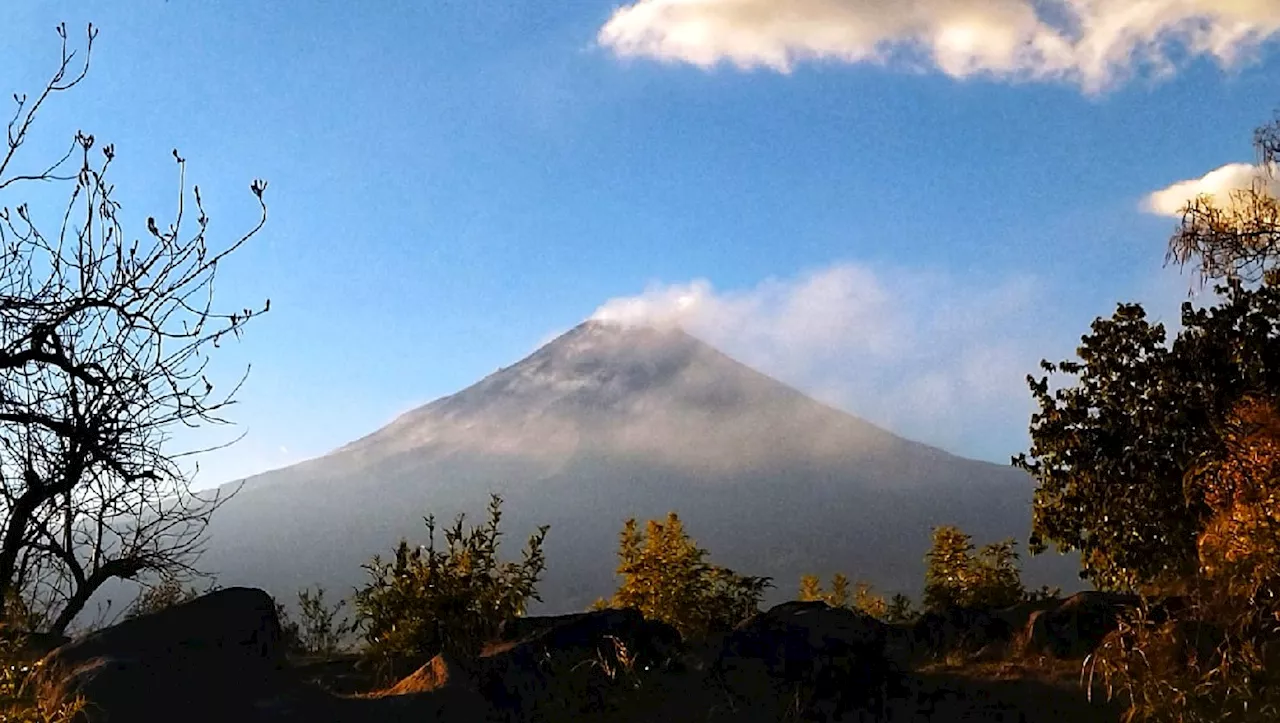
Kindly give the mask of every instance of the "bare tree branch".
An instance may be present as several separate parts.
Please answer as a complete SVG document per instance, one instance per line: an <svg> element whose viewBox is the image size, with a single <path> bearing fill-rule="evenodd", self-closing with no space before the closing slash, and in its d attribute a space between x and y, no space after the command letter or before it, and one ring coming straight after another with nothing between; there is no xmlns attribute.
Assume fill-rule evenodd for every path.
<svg viewBox="0 0 1280 723"><path fill-rule="evenodd" d="M270 306L224 313L213 306L218 266L262 229L266 221L265 182L256 180L249 186L260 214L249 230L217 248L207 241L208 220L199 189L186 187L186 161L176 152L178 202L171 223L148 218L141 238L126 235L108 176L116 150L79 131L65 156L28 172L15 167L39 111L51 96L71 89L85 78L96 30L90 26L82 62L68 46L65 27L58 27L62 51L58 68L34 100L18 95L0 161L0 521L0 605L7 605L15 591L41 603L46 626L61 633L103 583L113 578L194 576L209 518L229 495L195 493L177 460L209 450L169 450L170 428L225 424L224 411L233 404L245 377L220 394L206 376L211 350ZM44 218L25 203L5 204L5 196L35 183L65 185L68 202L56 209L55 232L45 232Z"/></svg>

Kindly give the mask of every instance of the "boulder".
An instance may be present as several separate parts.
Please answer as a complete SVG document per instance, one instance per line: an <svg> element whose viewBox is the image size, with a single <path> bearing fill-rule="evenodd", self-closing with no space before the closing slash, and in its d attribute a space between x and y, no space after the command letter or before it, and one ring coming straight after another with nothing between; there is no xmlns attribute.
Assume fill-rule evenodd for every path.
<svg viewBox="0 0 1280 723"><path fill-rule="evenodd" d="M646 620L634 609L610 609L550 618L525 618L507 627L504 637L509 639L489 648L474 664L473 679L478 690L506 720L568 720L579 716L608 714L618 691L626 688L675 657L681 646L680 636L670 625Z"/></svg>
<svg viewBox="0 0 1280 723"><path fill-rule="evenodd" d="M1119 616L1140 601L1136 596L1094 591L1086 591L1071 596L1055 607L1034 612L1029 618L1020 640L1023 654L1044 655L1065 659L1082 658L1093 652L1107 635L1119 628Z"/></svg>
<svg viewBox="0 0 1280 723"><path fill-rule="evenodd" d="M799 691L807 698L805 714L827 720L840 720L849 715L881 711L891 671L885 652L888 633L887 626L865 614L819 602L788 602L746 620L727 636L713 669L713 677L739 709L767 715L780 715L782 710L795 704L795 697Z"/></svg>
<svg viewBox="0 0 1280 723"><path fill-rule="evenodd" d="M1005 644L1012 640L1015 629L1006 619L994 613L982 610L956 607L924 613L913 625L911 630L915 651L941 656L953 652L971 653L996 644Z"/></svg>
<svg viewBox="0 0 1280 723"><path fill-rule="evenodd" d="M448 655L441 653L413 673L406 677L390 688L377 694L380 697L430 692L447 688L474 688L474 684L472 672L464 669Z"/></svg>
<svg viewBox="0 0 1280 723"><path fill-rule="evenodd" d="M142 723L174 720L201 721L223 720L252 711L254 699L270 695L280 684L285 652L274 602L266 592L254 589L230 587L153 614L131 619L61 646L41 660L40 688L43 699L56 703L82 697L85 703L84 721Z"/></svg>

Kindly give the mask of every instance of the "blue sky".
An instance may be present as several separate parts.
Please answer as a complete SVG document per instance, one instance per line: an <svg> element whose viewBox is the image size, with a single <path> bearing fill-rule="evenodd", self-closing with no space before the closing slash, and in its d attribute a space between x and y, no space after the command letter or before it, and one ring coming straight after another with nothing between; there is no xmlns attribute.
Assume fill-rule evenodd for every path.
<svg viewBox="0 0 1280 723"><path fill-rule="evenodd" d="M1142 300L1168 319L1190 283L1161 264L1174 220L1148 194L1252 158L1250 134L1280 106L1280 8L1274 0L1242 0L1226 11L1211 3L1159 0L1140 18L1117 0L876 3L869 0L797 0L782 14L765 0L369 3L136 1L132 2L9 2L0 7L0 91L35 90L56 61L55 23L66 20L75 40L90 20L101 29L88 81L50 104L29 150L35 158L82 127L118 149L115 183L134 226L173 207L175 178L170 149L179 148L205 196L215 236L240 231L253 217L250 179L268 179L269 226L224 269L218 296L234 308L271 298L272 310L217 362L224 381L249 361L254 368L233 416L247 436L238 446L207 458L199 483L211 484L318 455L520 358L552 335L596 313L677 320L725 350L821 398L905 434L969 456L1004 461L1025 444L1029 402L1022 379L1040 357L1068 354L1091 320L1123 300ZM1230 166L1201 186L1237 181L1246 166Z"/></svg>

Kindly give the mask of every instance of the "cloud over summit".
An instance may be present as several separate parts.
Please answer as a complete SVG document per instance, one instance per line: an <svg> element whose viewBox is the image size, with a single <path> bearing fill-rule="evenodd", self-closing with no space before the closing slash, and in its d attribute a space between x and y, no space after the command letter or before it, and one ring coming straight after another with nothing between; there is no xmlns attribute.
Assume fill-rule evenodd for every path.
<svg viewBox="0 0 1280 723"><path fill-rule="evenodd" d="M1044 294L1036 278L1023 277L994 281L928 272L877 269L855 264L838 264L789 278L770 279L748 289L719 291L706 279L652 287L639 295L609 300L592 317L598 320L660 326L676 325L745 363L824 400L906 436L957 449L985 446L996 459L1023 444L1021 435L992 440L991 427L1017 428L1031 409L1024 375L1035 371L1040 358L1054 346L1039 314Z"/></svg>
<svg viewBox="0 0 1280 723"><path fill-rule="evenodd" d="M597 40L620 56L640 56L712 67L725 62L744 69L766 68L785 73L805 60L931 66L952 77L986 76L1017 80L1055 80L1075 83L1090 94L1105 90L1143 70L1158 77L1173 72L1182 58L1208 58L1227 68L1249 61L1280 35L1280 2L1273 0L761 0L637 0L617 10L600 31Z"/></svg>

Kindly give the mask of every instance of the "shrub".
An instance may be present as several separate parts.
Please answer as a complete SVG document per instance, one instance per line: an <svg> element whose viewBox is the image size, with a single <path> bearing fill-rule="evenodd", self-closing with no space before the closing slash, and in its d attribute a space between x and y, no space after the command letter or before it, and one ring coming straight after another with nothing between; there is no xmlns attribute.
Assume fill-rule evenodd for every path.
<svg viewBox="0 0 1280 723"><path fill-rule="evenodd" d="M928 610L940 610L952 607L980 609L993 609L1007 607L1023 600L1026 596L1021 580L1015 541L1011 539L987 545L976 553L970 536L954 526L935 527L931 549L926 557L927 565L923 605Z"/></svg>
<svg viewBox="0 0 1280 723"><path fill-rule="evenodd" d="M211 585L202 592L193 587L185 587L180 580L167 576L155 584L144 587L125 614L126 620L154 613L192 600L217 589L216 585Z"/></svg>
<svg viewBox="0 0 1280 723"><path fill-rule="evenodd" d="M708 551L698 547L685 531L677 513L671 512L663 523L651 519L642 532L633 518L626 522L620 536L618 573L623 579L611 602L612 606L637 608L646 618L669 623L687 638L729 629L757 612L765 590L773 585L770 578L741 575L727 568L713 565L706 561Z"/></svg>
<svg viewBox="0 0 1280 723"><path fill-rule="evenodd" d="M331 606L324 603L325 589L317 584L313 592L311 588L304 588L297 593L297 620L280 603L276 604L277 613L288 649L308 655L323 656L334 655L342 650L349 636L354 632L356 627L346 616L338 617L346 605L347 600L339 600Z"/></svg>
<svg viewBox="0 0 1280 723"><path fill-rule="evenodd" d="M529 538L521 562L498 563L502 498L491 495L488 523L465 530L463 514L458 516L454 525L444 531L446 549L436 549L434 517L425 518L428 535L427 546L411 548L406 541L399 542L393 562L385 562L376 556L364 568L372 579L355 596L356 623L361 627L368 654L382 660L431 657L443 650L462 657L475 656L483 645L494 638L503 622L523 614L529 600L540 600L535 589L546 567L542 547L548 527L542 526Z"/></svg>

